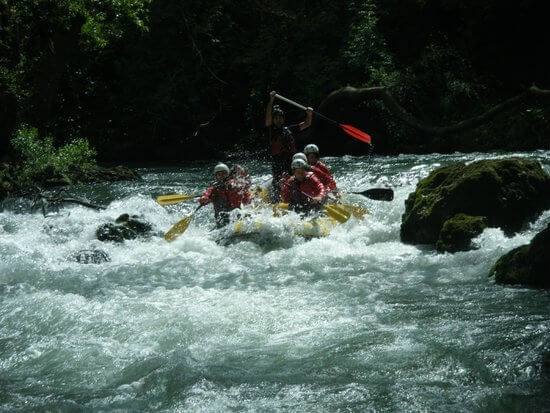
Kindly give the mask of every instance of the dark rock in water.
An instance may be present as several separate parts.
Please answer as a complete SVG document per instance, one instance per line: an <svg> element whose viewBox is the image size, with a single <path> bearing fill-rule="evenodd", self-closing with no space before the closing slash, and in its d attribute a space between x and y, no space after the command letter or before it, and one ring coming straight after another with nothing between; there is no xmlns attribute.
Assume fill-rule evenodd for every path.
<svg viewBox="0 0 550 413"><path fill-rule="evenodd" d="M95 249L91 249L89 250L82 250L75 253L70 256L70 259L82 264L99 264L105 262L109 262L110 258L107 253L101 250Z"/></svg>
<svg viewBox="0 0 550 413"><path fill-rule="evenodd" d="M546 228L534 237L530 244L525 245L515 248L500 258L489 272L489 277L494 275L497 282L503 284L521 284L545 288L550 288L550 223Z"/></svg>
<svg viewBox="0 0 550 413"><path fill-rule="evenodd" d="M401 238L403 242L414 244L432 244L436 243L446 221L460 213L472 216L485 217L489 227L499 227L509 234L519 231L526 222L544 210L550 208L550 176L543 170L538 162L519 158L477 161L467 165L459 163L436 169L430 175L419 182L415 192L410 194L405 202L406 210L402 217Z"/></svg>
<svg viewBox="0 0 550 413"><path fill-rule="evenodd" d="M128 214L123 214L115 220L115 223L107 223L100 226L96 232L96 237L101 241L123 242L125 240L130 240L139 237L149 237L153 235L152 231L152 227L149 223L139 220L139 216L135 215L131 216Z"/></svg>
<svg viewBox="0 0 550 413"><path fill-rule="evenodd" d="M487 226L487 220L485 217L477 216L471 216L463 214L458 214L444 222L439 238L436 243L436 249L440 252L449 252L466 251L472 249L471 243L471 239L482 233Z"/></svg>

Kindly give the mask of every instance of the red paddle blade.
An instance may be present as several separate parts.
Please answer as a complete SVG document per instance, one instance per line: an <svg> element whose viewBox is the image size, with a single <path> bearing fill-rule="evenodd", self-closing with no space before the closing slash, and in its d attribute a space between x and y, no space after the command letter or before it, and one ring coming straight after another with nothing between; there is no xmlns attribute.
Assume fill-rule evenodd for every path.
<svg viewBox="0 0 550 413"><path fill-rule="evenodd" d="M340 128L349 135L368 144L371 144L371 136L366 133L356 128L349 125L343 124L339 124Z"/></svg>

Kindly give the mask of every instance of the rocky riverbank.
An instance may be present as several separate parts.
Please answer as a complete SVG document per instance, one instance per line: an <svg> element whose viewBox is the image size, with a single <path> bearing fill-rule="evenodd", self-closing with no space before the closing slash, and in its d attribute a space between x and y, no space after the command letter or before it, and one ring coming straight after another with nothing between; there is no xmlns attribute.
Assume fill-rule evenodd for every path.
<svg viewBox="0 0 550 413"><path fill-rule="evenodd" d="M10 196L22 196L35 193L42 189L100 182L109 182L129 180L137 180L142 179L136 172L129 168L122 166L117 166L112 168L108 168L95 165L93 166L79 167L73 166L65 173L59 173L50 168L35 176L30 179L23 174L21 165L17 164L5 163L0 168L0 201Z"/></svg>

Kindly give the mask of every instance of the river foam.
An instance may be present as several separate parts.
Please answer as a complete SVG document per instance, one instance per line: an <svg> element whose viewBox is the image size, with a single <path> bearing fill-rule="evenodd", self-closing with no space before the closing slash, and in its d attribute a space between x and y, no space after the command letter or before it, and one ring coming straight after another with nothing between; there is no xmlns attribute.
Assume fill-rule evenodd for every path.
<svg viewBox="0 0 550 413"><path fill-rule="evenodd" d="M307 240L291 235L277 219L270 224L273 238L263 245L250 241L219 245L209 208L200 209L186 233L169 245L160 237L131 240L119 245L95 240L96 227L125 213L140 215L162 233L195 208L191 203L160 207L153 197L168 193L199 193L211 179L203 173L205 163L188 164L175 168L142 168L143 182L100 185L78 189L79 194L95 202L110 201L107 209L99 212L74 205L46 215L0 212L0 411L288 411L539 411L548 406L550 339L549 297L546 291L496 285L486 273L500 255L527 242L550 221L550 210L518 235L508 238L497 228L486 229L475 241L480 249L452 254L438 254L431 247L405 245L398 240L405 199L420 179L439 165L501 155L471 154L328 158L340 187L349 192L387 185L395 189L395 201L378 202L351 195L347 198L370 211L363 221L353 220L336 228L327 238ZM78 264L70 259L72 252L93 248L103 249L112 260L101 264ZM242 161L251 169L255 183L265 180L266 163ZM517 155L540 160L549 171L550 152L535 152Z"/></svg>

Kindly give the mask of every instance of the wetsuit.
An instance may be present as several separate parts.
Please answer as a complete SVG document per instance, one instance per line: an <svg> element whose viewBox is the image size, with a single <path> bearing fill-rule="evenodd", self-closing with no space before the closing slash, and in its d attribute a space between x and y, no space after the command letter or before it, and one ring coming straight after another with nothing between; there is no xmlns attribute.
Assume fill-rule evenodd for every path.
<svg viewBox="0 0 550 413"><path fill-rule="evenodd" d="M312 203L310 197L320 197L324 200L327 195L326 189L318 178L311 172L307 172L303 180L299 182L294 176L288 180L281 190L281 197L283 201L289 203L289 207L295 211L309 213L310 211L320 209L320 205L316 205Z"/></svg>

